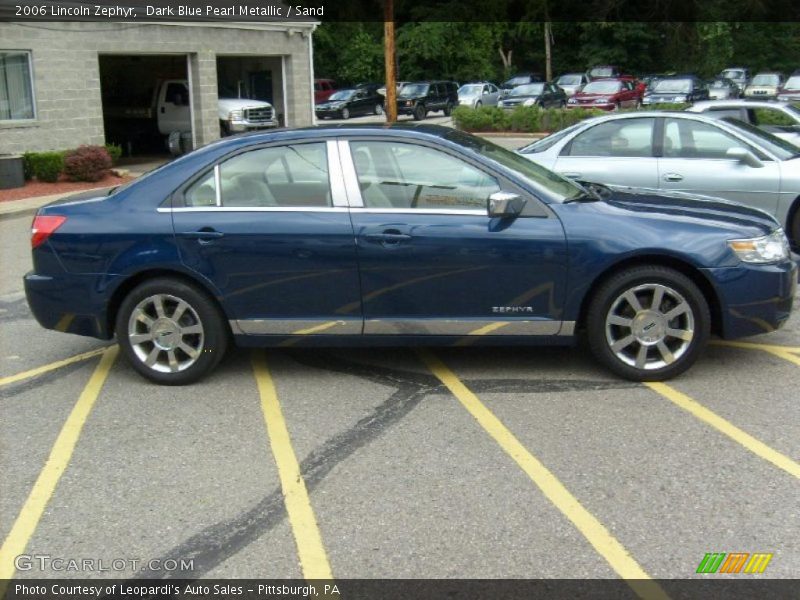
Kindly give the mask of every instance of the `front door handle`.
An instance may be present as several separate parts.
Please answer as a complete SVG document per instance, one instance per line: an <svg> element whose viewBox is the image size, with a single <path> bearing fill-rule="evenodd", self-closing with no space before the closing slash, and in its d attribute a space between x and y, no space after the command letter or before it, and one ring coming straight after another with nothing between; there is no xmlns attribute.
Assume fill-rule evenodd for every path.
<svg viewBox="0 0 800 600"><path fill-rule="evenodd" d="M215 230L215 229L209 227L205 227L197 231L180 232L175 235L183 238L192 239L196 239L201 244L208 244L217 239L224 237L224 233Z"/></svg>
<svg viewBox="0 0 800 600"><path fill-rule="evenodd" d="M577 172L566 172L562 173L563 176L572 179L576 179L580 178L582 174Z"/></svg>
<svg viewBox="0 0 800 600"><path fill-rule="evenodd" d="M365 234L366 240L383 243L397 243L411 239L411 235L400 233L385 232L383 233L377 233Z"/></svg>
<svg viewBox="0 0 800 600"><path fill-rule="evenodd" d="M668 173L663 176L664 181L671 182L678 182L683 180L683 176L681 174L675 173Z"/></svg>

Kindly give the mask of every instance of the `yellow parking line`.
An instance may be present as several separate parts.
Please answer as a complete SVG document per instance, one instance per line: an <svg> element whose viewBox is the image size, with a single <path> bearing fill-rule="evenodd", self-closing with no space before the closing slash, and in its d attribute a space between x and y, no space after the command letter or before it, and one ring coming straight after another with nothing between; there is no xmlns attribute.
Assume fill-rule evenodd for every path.
<svg viewBox="0 0 800 600"><path fill-rule="evenodd" d="M447 366L429 351L421 350L419 354L432 373L442 382L484 429L533 481L547 498L562 512L619 576L623 578L638 596L648 599L669 598L663 590L643 569L621 544L566 488L555 475L527 450L514 435L460 380Z"/></svg>
<svg viewBox="0 0 800 600"><path fill-rule="evenodd" d="M303 329L300 329L292 332L291 335L308 335L321 332L327 330L336 326L343 323L342 321L330 321L322 324Z"/></svg>
<svg viewBox="0 0 800 600"><path fill-rule="evenodd" d="M253 352L252 363L272 451L278 470L285 504L297 547L298 555L304 577L308 580L317 579L332 580L333 576L310 500L291 441L288 430L266 360L263 352Z"/></svg>
<svg viewBox="0 0 800 600"><path fill-rule="evenodd" d="M666 384L655 382L646 382L646 386L678 406L746 448L761 458L768 461L796 478L800 478L800 464L781 453L773 449L702 405L688 396Z"/></svg>
<svg viewBox="0 0 800 600"><path fill-rule="evenodd" d="M715 345L740 348L745 349L756 349L771 352L777 352L800 353L800 347L766 344L748 342L721 340L715 340L710 343Z"/></svg>
<svg viewBox="0 0 800 600"><path fill-rule="evenodd" d="M84 425L98 397L110 370L118 353L118 346L113 346L104 350L102 357L63 426L52 448L49 456L29 495L0 550L0 581L12 578L15 572L14 558L23 553L62 475L68 466Z"/></svg>
<svg viewBox="0 0 800 600"><path fill-rule="evenodd" d="M61 360L13 375L0 378L0 386L11 384L27 379L55 370L73 363L82 361L101 354L108 348L101 348L94 350L79 354L66 359Z"/></svg>

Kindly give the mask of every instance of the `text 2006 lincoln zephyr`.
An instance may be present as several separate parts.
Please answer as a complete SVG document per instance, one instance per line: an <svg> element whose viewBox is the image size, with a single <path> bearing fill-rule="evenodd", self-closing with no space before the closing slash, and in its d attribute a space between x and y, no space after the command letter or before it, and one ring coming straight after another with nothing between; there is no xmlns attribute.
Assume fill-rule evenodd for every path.
<svg viewBox="0 0 800 600"><path fill-rule="evenodd" d="M779 328L789 317L798 277L784 233L771 215L736 204L694 197L576 184L490 142L450 129L424 125L411 127L353 126L276 131L226 139L193 152L104 197L68 198L40 209L33 222L33 271L25 276L26 299L43 327L106 339L116 336L127 359L143 376L163 384L188 384L216 367L231 340L244 347L284 344L436 345L469 342L492 344L567 344L584 333L597 359L618 375L635 380L660 380L680 374L694 362L712 333L731 339Z"/></svg>

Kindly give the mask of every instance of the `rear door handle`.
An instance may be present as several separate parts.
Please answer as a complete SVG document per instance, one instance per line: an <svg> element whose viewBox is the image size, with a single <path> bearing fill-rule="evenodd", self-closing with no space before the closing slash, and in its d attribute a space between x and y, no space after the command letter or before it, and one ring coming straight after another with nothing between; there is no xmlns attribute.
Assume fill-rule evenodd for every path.
<svg viewBox="0 0 800 600"><path fill-rule="evenodd" d="M399 233L383 232L385 233L374 233L366 234L365 238L370 241L385 243L397 243L403 241L410 240L412 236L407 234Z"/></svg>
<svg viewBox="0 0 800 600"><path fill-rule="evenodd" d="M675 173L668 173L663 176L663 180L669 182L678 182L683 180L683 176L679 174Z"/></svg>

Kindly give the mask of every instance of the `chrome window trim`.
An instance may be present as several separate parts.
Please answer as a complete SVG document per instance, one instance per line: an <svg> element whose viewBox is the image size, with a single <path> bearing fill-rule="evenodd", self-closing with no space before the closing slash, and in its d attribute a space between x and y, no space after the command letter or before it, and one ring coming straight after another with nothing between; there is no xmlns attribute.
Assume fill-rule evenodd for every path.
<svg viewBox="0 0 800 600"><path fill-rule="evenodd" d="M425 214L432 215L436 214L451 215L474 216L480 216L488 218L488 214L486 210L476 209L451 209L429 208L359 208L351 208L352 211L357 213L380 214Z"/></svg>
<svg viewBox="0 0 800 600"><path fill-rule="evenodd" d="M215 194L215 202L216 208L222 207L221 186L221 174L220 163L217 163L214 167Z"/></svg>
<svg viewBox="0 0 800 600"><path fill-rule="evenodd" d="M324 212L343 213L349 210L345 207L331 207L327 206L323 207L248 207L205 206L201 207L161 207L157 208L157 212L162 213L180 213L203 212L307 212Z"/></svg>
<svg viewBox="0 0 800 600"><path fill-rule="evenodd" d="M351 208L364 208L364 204L348 140L339 138L338 143L341 171L347 196L348 204Z"/></svg>
<svg viewBox="0 0 800 600"><path fill-rule="evenodd" d="M331 194L332 207L348 207L348 195L343 175L339 150L339 146L335 140L327 140L326 143L329 185Z"/></svg>

